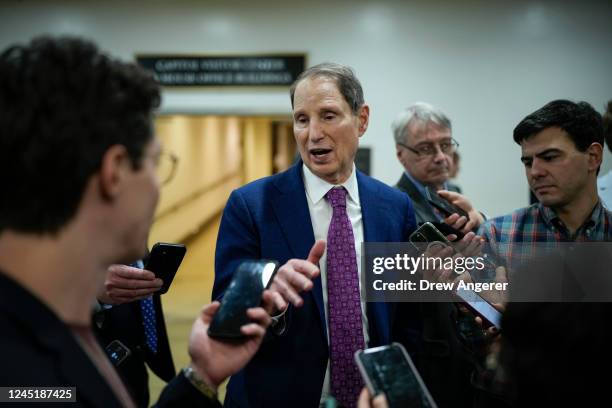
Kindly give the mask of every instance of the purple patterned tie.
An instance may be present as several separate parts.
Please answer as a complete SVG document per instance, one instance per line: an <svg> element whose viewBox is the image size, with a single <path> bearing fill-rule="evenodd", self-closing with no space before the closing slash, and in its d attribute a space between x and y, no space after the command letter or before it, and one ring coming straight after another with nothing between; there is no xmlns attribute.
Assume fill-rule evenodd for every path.
<svg viewBox="0 0 612 408"><path fill-rule="evenodd" d="M364 348L364 340L362 323L358 273L354 237L352 226L346 211L346 191L343 187L331 189L325 196L333 208L333 213L327 236L327 281L331 370L331 388L332 394L343 407L355 407L363 383L359 371L354 361L354 352Z"/></svg>

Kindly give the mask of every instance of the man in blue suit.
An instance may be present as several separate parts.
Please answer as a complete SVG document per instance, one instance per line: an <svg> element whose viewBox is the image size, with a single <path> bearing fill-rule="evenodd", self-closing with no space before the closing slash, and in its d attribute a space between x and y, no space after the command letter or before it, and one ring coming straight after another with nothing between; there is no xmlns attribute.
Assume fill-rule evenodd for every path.
<svg viewBox="0 0 612 408"><path fill-rule="evenodd" d="M362 385L352 354L358 349L406 339L407 326L399 323L399 318L415 318L414 314L398 313L398 305L383 303L366 303L359 286L362 242L391 242L406 241L416 225L413 207L408 196L355 170L354 161L360 138L368 128L369 107L364 101L361 85L351 69L342 65L325 63L311 68L301 74L291 88L294 130L301 160L285 172L258 180L234 191L227 202L222 218L217 244L213 299L222 298L239 261L251 258L275 259L282 264L271 288L293 304L284 310L271 311L274 322L260 350L247 367L231 378L224 405L243 407L317 407L331 394L343 406L355 406ZM324 255L322 245L314 240L327 240L327 248ZM312 286L312 290L299 298L297 293Z"/></svg>

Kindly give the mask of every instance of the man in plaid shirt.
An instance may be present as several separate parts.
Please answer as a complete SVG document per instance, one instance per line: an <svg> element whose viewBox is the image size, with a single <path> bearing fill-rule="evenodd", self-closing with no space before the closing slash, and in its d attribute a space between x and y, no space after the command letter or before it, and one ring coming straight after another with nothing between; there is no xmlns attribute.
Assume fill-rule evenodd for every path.
<svg viewBox="0 0 612 408"><path fill-rule="evenodd" d="M523 119L514 130L514 141L521 146L522 154L521 158L529 185L539 202L506 215L492 219L481 226L479 234L484 237L498 261L511 270L535 252L535 247L552 246L560 242L585 241L612 241L612 213L603 207L597 192L597 175L602 162L604 141L601 115L585 102L575 103L565 100L554 100Z"/></svg>
<svg viewBox="0 0 612 408"><path fill-rule="evenodd" d="M514 141L521 146L521 157L529 185L539 202L530 206L490 220L481 226L479 233L488 243L487 248L494 256L498 265L504 265L510 272L534 255L537 248L553 249L562 242L612 242L612 213L603 206L597 192L597 176L602 162L604 137L601 115L585 102L575 103L565 100L554 100L525 118L514 128ZM515 403L527 397L518 389L518 394L508 395L507 373L497 365L497 358L500 342L495 342L482 367L473 378L473 385L488 392L480 394L481 399L476 401L475 406L497 406ZM471 336L466 330L462 330L467 342L482 347L482 334ZM557 372L556 376L572 378L571 373ZM563 393L559 391L553 398L562 398ZM510 346L506 340L502 347ZM548 321L541 324L556 324ZM540 352L550 354L547 349Z"/></svg>

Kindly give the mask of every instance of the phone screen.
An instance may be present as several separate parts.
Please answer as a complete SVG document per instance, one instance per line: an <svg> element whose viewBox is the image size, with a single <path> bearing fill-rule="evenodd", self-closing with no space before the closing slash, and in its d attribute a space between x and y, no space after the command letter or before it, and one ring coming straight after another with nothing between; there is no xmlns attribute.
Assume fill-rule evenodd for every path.
<svg viewBox="0 0 612 408"><path fill-rule="evenodd" d="M248 261L243 261L238 267L230 284L227 289L221 302L221 306L214 317L209 328L209 335L212 337L239 338L243 336L239 329L250 321L246 313L247 309L261 305L262 292L269 286L279 264L275 261L259 260Z"/></svg>
<svg viewBox="0 0 612 408"><path fill-rule="evenodd" d="M389 346L378 347L358 352L356 356L360 369L367 383L371 393L376 394L383 392L386 397L390 408L401 407L436 407L436 405L405 350L401 345L395 343Z"/></svg>
<svg viewBox="0 0 612 408"><path fill-rule="evenodd" d="M114 366L119 366L125 359L131 355L131 351L119 340L114 340L106 346L105 349L106 352Z"/></svg>
<svg viewBox="0 0 612 408"><path fill-rule="evenodd" d="M472 290L461 289L457 290L457 294L466 304L469 308L482 318L483 318L488 325L492 325L499 329L501 325L502 314L488 302Z"/></svg>

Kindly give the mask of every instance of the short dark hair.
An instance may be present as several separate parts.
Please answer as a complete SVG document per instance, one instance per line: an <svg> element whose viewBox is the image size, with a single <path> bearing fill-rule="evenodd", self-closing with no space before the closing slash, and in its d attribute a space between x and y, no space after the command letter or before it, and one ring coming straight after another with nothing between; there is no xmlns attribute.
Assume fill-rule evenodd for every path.
<svg viewBox="0 0 612 408"><path fill-rule="evenodd" d="M604 139L603 134L602 117L591 105L586 102L575 103L568 100L554 100L527 116L515 127L513 135L515 143L519 144L524 140L536 134L545 129L552 127L558 127L564 130L572 140L579 151L584 152L593 143L598 143L603 146Z"/></svg>
<svg viewBox="0 0 612 408"><path fill-rule="evenodd" d="M114 144L124 145L135 169L140 166L145 147L152 139L152 111L160 104L159 88L152 75L134 64L117 61L101 53L93 43L79 38L41 36L24 46L13 46L0 53L0 184L3 190L0 196L0 231L8 229L31 233L55 233L75 215L88 179L99 170L104 153Z"/></svg>
<svg viewBox="0 0 612 408"><path fill-rule="evenodd" d="M292 109L294 106L294 96L297 85L302 81L308 79L322 77L332 79L335 83L339 91L351 109L353 114L357 115L360 108L365 104L364 100L363 89L352 68L344 65L333 63L321 63L303 71L293 83L290 88L290 96Z"/></svg>
<svg viewBox="0 0 612 408"><path fill-rule="evenodd" d="M607 104L607 109L603 116L603 127L604 137L608 148L612 153L612 99Z"/></svg>

